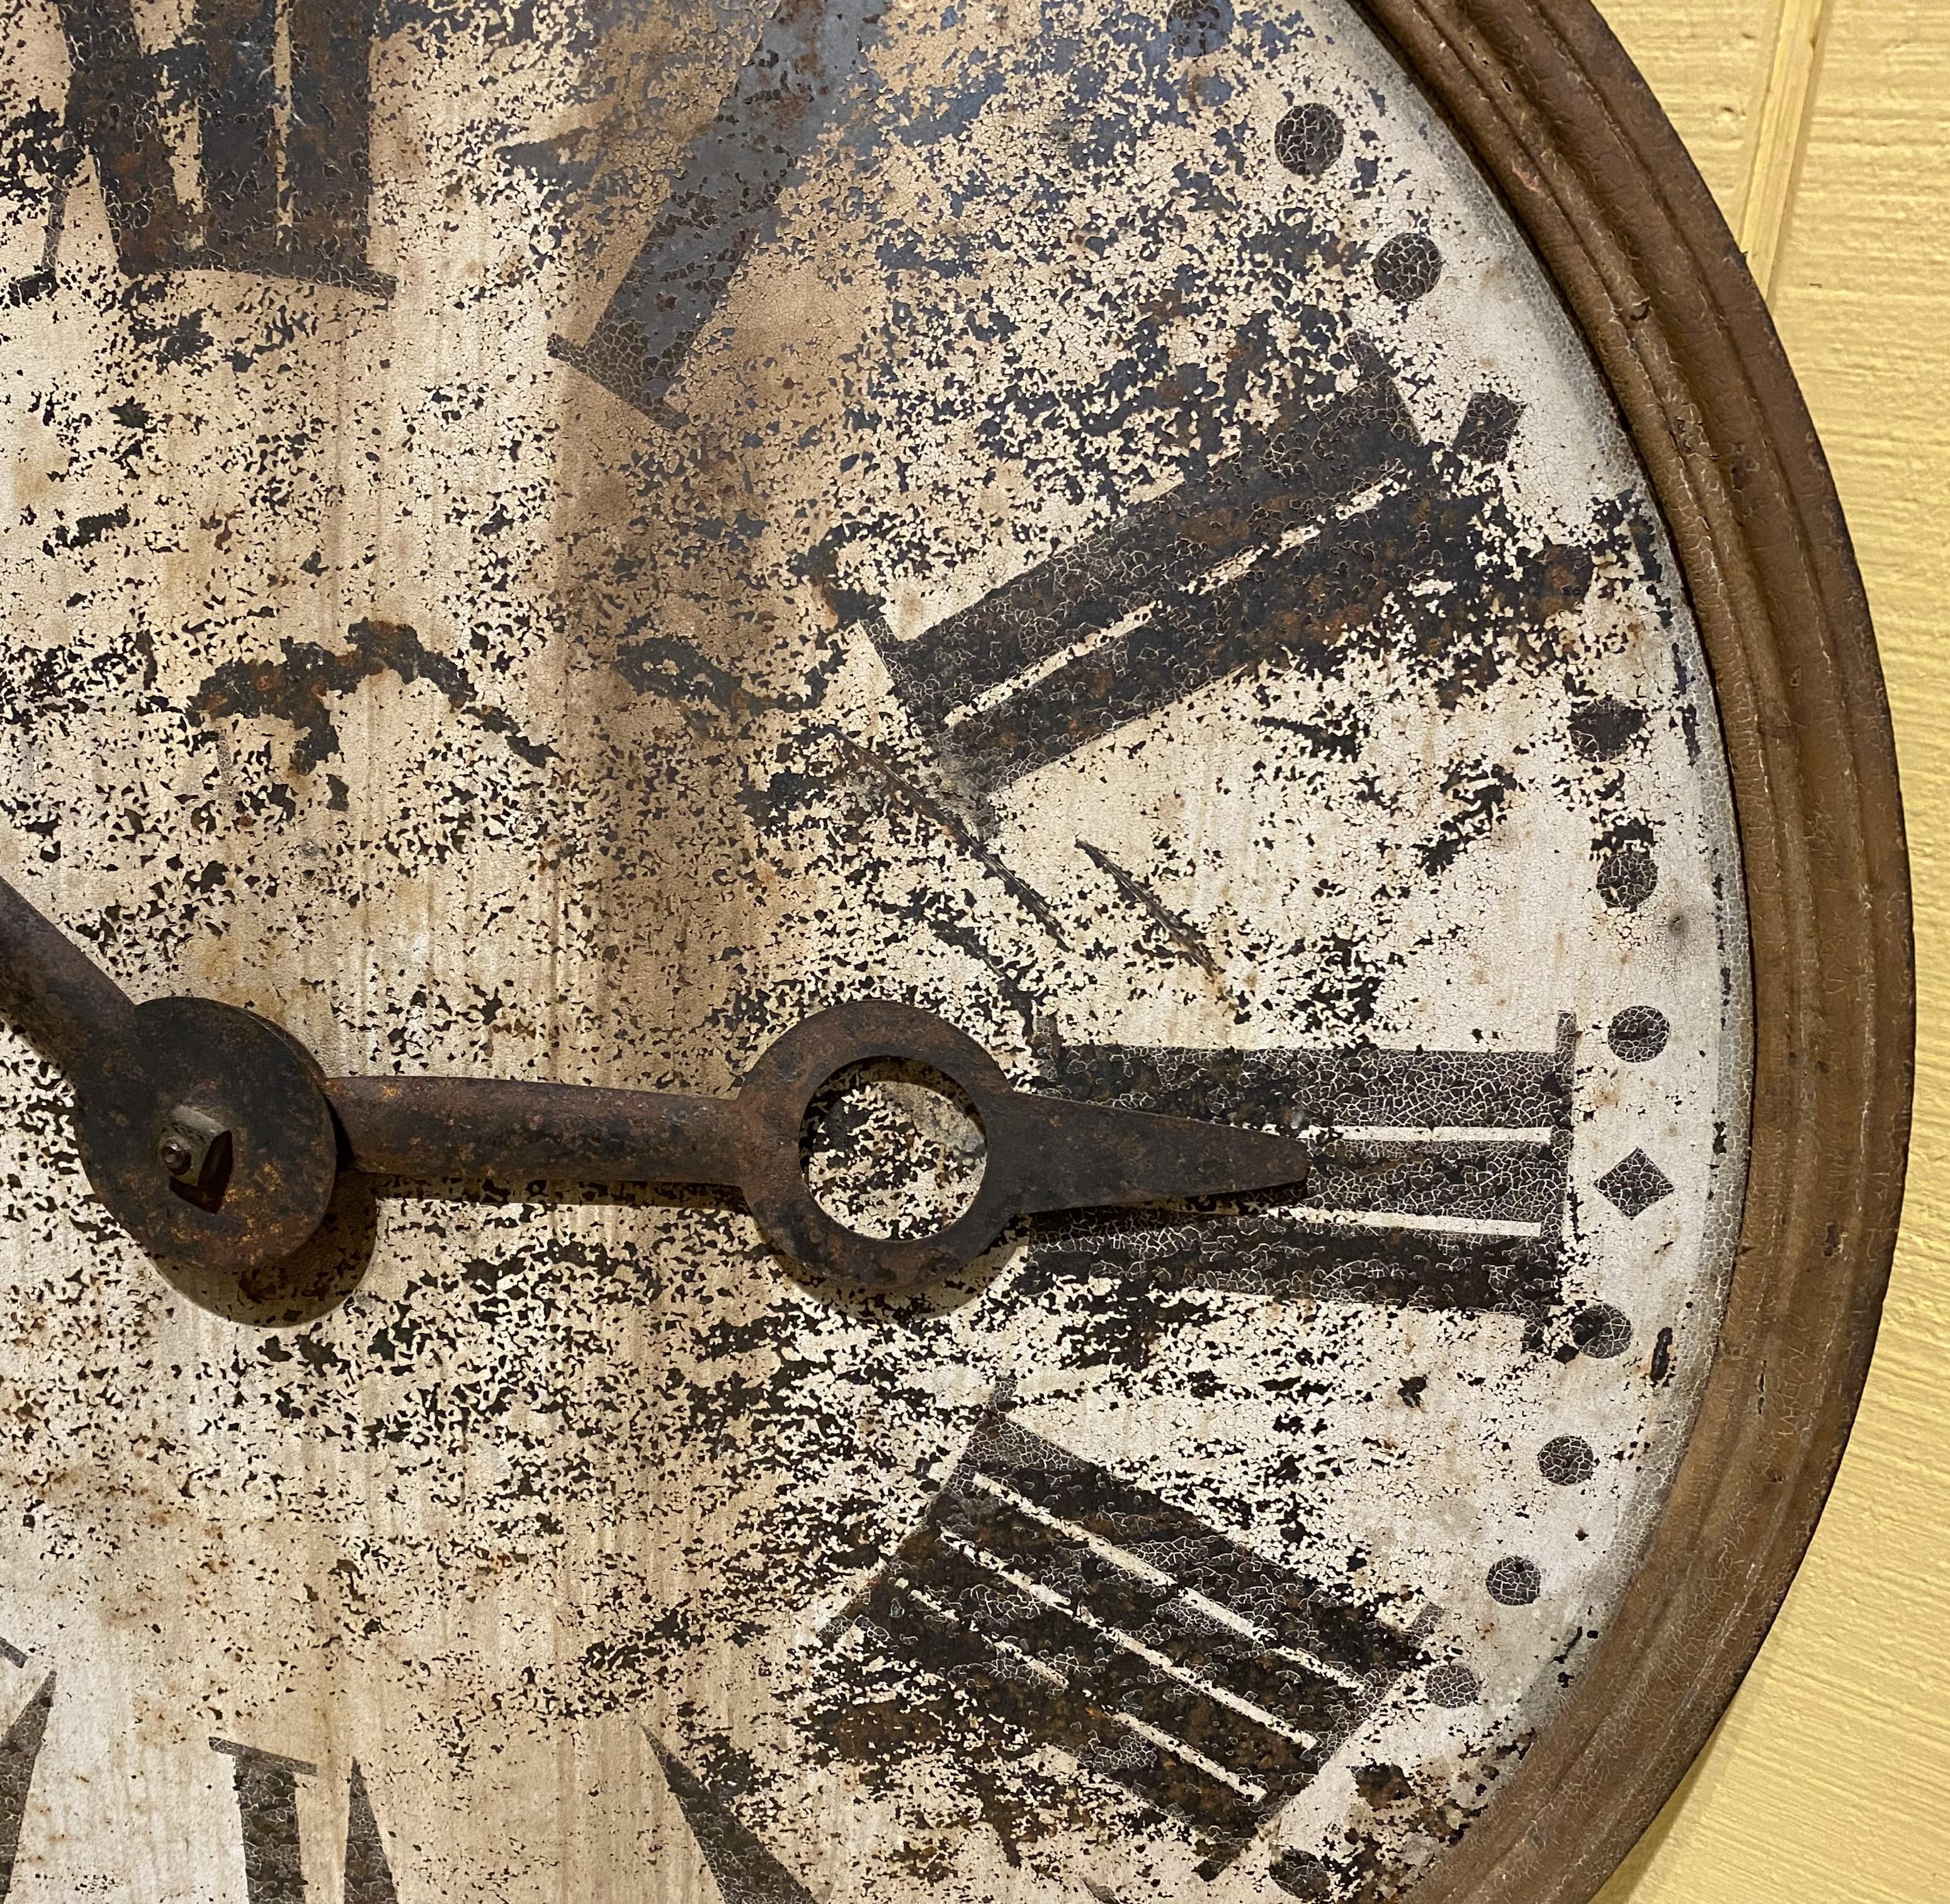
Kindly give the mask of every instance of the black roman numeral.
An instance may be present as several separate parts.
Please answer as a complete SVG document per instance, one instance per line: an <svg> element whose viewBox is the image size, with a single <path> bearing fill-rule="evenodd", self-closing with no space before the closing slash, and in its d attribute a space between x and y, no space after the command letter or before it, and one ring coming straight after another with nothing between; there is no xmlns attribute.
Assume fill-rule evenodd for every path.
<svg viewBox="0 0 1950 1904"><path fill-rule="evenodd" d="M1235 1854L1264 1818L1300 1790L1418 1656L1414 1643L1363 1606L1250 1550L1180 1507L1026 1430L992 1408L920 1526L903 1542L850 1614L877 1654L900 1659L952 1688L969 1716L1057 1747L1085 1768L1193 1828L1220 1865Z"/></svg>
<svg viewBox="0 0 1950 1904"><path fill-rule="evenodd" d="M0 1741L0 1904L9 1896L14 1878L18 1846L38 1759L42 1749L57 1685L56 1675L51 1672ZM16 1665L25 1664L25 1657L9 1646L7 1654Z"/></svg>
<svg viewBox="0 0 1950 1904"><path fill-rule="evenodd" d="M69 162L49 213L48 254L42 272L13 287L16 302L50 284L65 200L83 151L92 159L123 270L132 276L188 268L248 271L344 284L384 296L393 284L366 264L370 185L370 56L375 0L198 0L195 46L157 58L145 51L136 35L130 0L56 0L73 68L67 114ZM165 66L179 80L170 97L197 110L201 126L203 211L197 216L176 193L163 115ZM281 58L288 64L289 95L281 95L276 76Z"/></svg>
<svg viewBox="0 0 1950 1904"><path fill-rule="evenodd" d="M1329 671L1362 632L1388 628L1388 640L1468 692L1473 671L1495 670L1497 638L1512 647L1586 594L1592 569L1587 552L1557 544L1484 557L1492 492L1457 486L1465 453L1438 452L1421 441L1393 381L1378 368L1345 395L1313 410L1292 404L1271 427L1248 432L1236 453L1002 585L912 640L897 640L866 597L833 587L831 599L864 621L905 705L966 792L985 795L1216 682L1261 663ZM838 552L827 547L815 562L831 566Z"/></svg>
<svg viewBox="0 0 1950 1904"><path fill-rule="evenodd" d="M726 1904L814 1904L810 1893L738 1818L721 1797L647 1732L647 1738Z"/></svg>
<svg viewBox="0 0 1950 1904"><path fill-rule="evenodd" d="M692 347L751 250L774 229L778 198L830 116L836 94L857 66L867 35L884 9L884 0L782 0L711 122L691 142L677 179L646 239L584 343L552 337L550 351L649 416L665 418L668 393Z"/></svg>
<svg viewBox="0 0 1950 1904"><path fill-rule="evenodd" d="M1314 1173L1300 1208L1137 1216L1124 1212L1065 1224L1059 1237L1038 1245L1029 1276L1053 1282L1089 1273L1144 1274L1166 1285L1425 1308L1487 1310L1541 1321L1562 1297L1561 1248L1572 1130L1575 1021L1565 1015L1550 1051L1403 1051L1356 1046L1308 1050L1206 1050L1045 1043L1039 1055L1045 1088L1060 1094L1177 1114L1313 1133Z"/></svg>
<svg viewBox="0 0 1950 1904"><path fill-rule="evenodd" d="M234 1783L242 1828L247 1904L306 1904L309 1894L303 1868L299 1819L299 1781L316 1777L316 1765L213 1737L210 1748L235 1760ZM361 1770L356 1762L351 1768L344 1861L344 1904L397 1904L396 1887Z"/></svg>

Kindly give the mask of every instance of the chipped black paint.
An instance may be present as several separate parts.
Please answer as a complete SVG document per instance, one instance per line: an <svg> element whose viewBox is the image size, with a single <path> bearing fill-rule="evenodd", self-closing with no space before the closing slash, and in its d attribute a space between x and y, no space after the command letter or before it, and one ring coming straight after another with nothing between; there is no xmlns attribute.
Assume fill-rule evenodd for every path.
<svg viewBox="0 0 1950 1904"><path fill-rule="evenodd" d="M833 1669L854 1705L930 1702L884 1661L890 1653L927 1675L963 1719L1060 1745L1087 1774L1113 1781L1193 1828L1222 1863L1238 1854L1262 1818L1308 1784L1338 1744L1416 1657L1415 1649L1370 1606L1335 1599L1315 1582L1272 1565L1183 1510L1021 1429L998 1407L988 1413L927 1517L878 1572L852 1616L868 1644Z"/></svg>
<svg viewBox="0 0 1950 1904"><path fill-rule="evenodd" d="M404 683L425 679L444 694L450 707L485 731L503 737L511 752L531 765L540 766L554 754L552 746L524 738L504 710L481 701L466 672L454 661L428 649L410 626L368 619L351 625L349 647L335 653L313 643L285 639L280 662L226 662L203 682L190 703L195 718L208 723L229 718L281 719L298 730L301 737L291 756L293 772L303 775L340 753L340 737L328 704L329 697L347 696L366 680L389 672Z"/></svg>
<svg viewBox="0 0 1950 1904"><path fill-rule="evenodd" d="M23 1824L55 1694L58 1675L50 1671L0 1740L0 1902L11 1895Z"/></svg>

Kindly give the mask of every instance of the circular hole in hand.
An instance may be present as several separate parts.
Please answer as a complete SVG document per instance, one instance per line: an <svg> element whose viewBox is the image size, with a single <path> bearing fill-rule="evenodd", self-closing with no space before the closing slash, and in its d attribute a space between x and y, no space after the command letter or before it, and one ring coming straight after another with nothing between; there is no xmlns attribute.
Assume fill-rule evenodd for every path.
<svg viewBox="0 0 1950 1904"><path fill-rule="evenodd" d="M872 1239L923 1238L945 1229L969 1208L980 1188L985 1167L986 1142L975 1105L958 1086L927 1064L880 1058L849 1065L834 1076L808 1105L800 1131L800 1161L811 1195L826 1214L855 1234Z"/></svg>

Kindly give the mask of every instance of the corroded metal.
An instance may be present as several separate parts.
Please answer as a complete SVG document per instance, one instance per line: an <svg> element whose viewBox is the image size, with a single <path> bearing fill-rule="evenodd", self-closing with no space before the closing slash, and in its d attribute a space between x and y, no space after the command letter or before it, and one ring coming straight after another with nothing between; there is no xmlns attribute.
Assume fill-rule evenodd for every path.
<svg viewBox="0 0 1950 1904"><path fill-rule="evenodd" d="M796 1261L873 1288L902 1289L967 1267L1018 1218L1032 1214L1176 1202L1306 1185L1310 1151L1294 1139L1213 1121L1168 1117L1014 1090L989 1053L935 1014L892 1002L864 1000L829 1008L786 1032L755 1063L732 1098L468 1079L336 1079L326 1086L357 1168L391 1178L715 1185L738 1187L766 1240ZM871 1238L849 1228L822 1208L808 1186L801 1151L804 1120L821 1089L846 1067L879 1058L928 1066L964 1090L976 1108L986 1144L981 1185L970 1208L949 1226L917 1239Z"/></svg>
<svg viewBox="0 0 1950 1904"><path fill-rule="evenodd" d="M214 1002L178 999L114 1010L117 988L10 887L0 883L19 1029L63 1053L89 1032L79 1083L84 1153L97 1192L133 1236L195 1295L228 1313L237 1288L307 1244L324 1219L337 1174L334 1117L355 1169L393 1179L724 1186L740 1189L767 1240L795 1261L873 1288L902 1289L965 1268L1021 1217L1305 1188L1308 1147L1285 1136L1016 1091L989 1054L936 1014L892 1002L858 1000L805 1019L773 1042L729 1098L471 1078L322 1078L314 1059L287 1033L251 1014ZM802 1153L805 1120L821 1089L847 1067L883 1058L931 1067L968 1095L986 1139L985 1170L973 1204L949 1226L914 1239L864 1236L823 1210L808 1185ZM61 1000L102 1011L103 1030L56 1008Z"/></svg>
<svg viewBox="0 0 1950 1904"><path fill-rule="evenodd" d="M0 66L5 138L0 802L14 877L136 996L191 993L279 1024L342 1074L350 1152L409 1168L493 1148L511 1174L432 1183L344 1169L301 1256L182 1302L89 1193L67 1129L100 1026L132 1018L126 997L0 973L33 1046L2 1036L0 1463L23 1513L0 1559L0 1691L11 1700L0 1829L18 1890L525 1904L615 1890L861 1900L1581 1899L1673 1780L1752 1650L1805 1541L1859 1385L1893 1211L1906 996L1899 823L1865 616L1806 422L1723 226L1617 48L1577 0L1176 0L1156 6L469 8L62 0L20 16ZM731 1190L629 1185L645 1147L746 1184L745 1087L793 1029L871 997L959 1027L1021 1100L1067 1100L1304 1142L1304 1189L1021 1217L955 1273L905 1291L798 1273L771 1245L815 1186L770 1117L775 1228ZM856 1191L903 1239L955 1225L980 1144L899 1070L843 1093L817 1091L803 1126L870 1160ZM185 1052L173 1097L227 1120Z"/></svg>
<svg viewBox="0 0 1950 1904"><path fill-rule="evenodd" d="M301 1248L323 1222L338 1176L338 1141L317 1064L297 1039L258 1015L218 1002L188 997L149 1000L134 1008L126 1038L76 1078L76 1136L91 1184L114 1216L184 1294L220 1313L232 1313L241 1289ZM179 1130L188 1105L204 1123L204 1153L173 1170L160 1153Z"/></svg>

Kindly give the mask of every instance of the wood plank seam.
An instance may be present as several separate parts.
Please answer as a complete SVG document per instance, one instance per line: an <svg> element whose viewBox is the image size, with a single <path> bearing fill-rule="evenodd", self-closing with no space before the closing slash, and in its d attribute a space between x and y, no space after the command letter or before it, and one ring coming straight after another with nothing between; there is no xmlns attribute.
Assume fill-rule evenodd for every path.
<svg viewBox="0 0 1950 1904"><path fill-rule="evenodd" d="M1830 12L1830 0L1780 0L1769 67L1755 130L1739 224L1739 242L1763 294L1773 297L1783 235L1790 217L1816 92L1821 55Z"/></svg>

